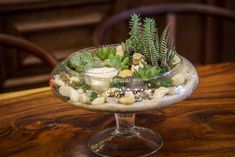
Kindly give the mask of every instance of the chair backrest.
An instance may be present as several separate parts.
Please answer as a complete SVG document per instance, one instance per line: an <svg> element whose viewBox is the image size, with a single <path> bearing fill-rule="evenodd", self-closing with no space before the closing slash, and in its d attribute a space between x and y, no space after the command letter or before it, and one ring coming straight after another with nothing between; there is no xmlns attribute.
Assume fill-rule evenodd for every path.
<svg viewBox="0 0 235 157"><path fill-rule="evenodd" d="M19 50L28 54L30 54L38 58L46 65L51 69L55 67L58 62L56 58L53 55L37 45L29 41L22 38L10 35L2 34L0 32L0 47L4 47L11 48L18 50ZM5 75L6 74L2 73L3 76L0 76L0 93L2 92L15 90L16 89L25 89L25 83L23 83L17 77L14 82L18 81L17 86L13 85L14 86L5 85L6 81L9 80ZM38 83L34 81L34 82L24 79L24 82L26 82L31 85L36 84ZM12 67L2 67L6 69ZM0 53L4 53L4 51L0 52ZM21 85L21 88L18 88L18 86L20 87Z"/></svg>
<svg viewBox="0 0 235 157"><path fill-rule="evenodd" d="M174 37L175 32L176 20L176 14L194 14L210 16L218 18L220 18L231 21L235 22L235 12L225 9L218 7L201 4L183 3L171 3L169 4L156 5L146 6L140 7L127 10L124 11L116 14L106 20L95 30L94 37L94 44L96 45L100 45L104 44L104 36L106 31L112 26L125 20L129 19L130 17L133 13L137 13L144 16L149 15L158 15L165 14L167 19L167 23L170 23L170 38Z"/></svg>
<svg viewBox="0 0 235 157"><path fill-rule="evenodd" d="M40 60L51 68L53 68L58 62L56 58L53 55L42 48L31 42L19 37L11 36L13 35L0 34L0 46L3 46L16 49L18 50L22 50L22 51L35 56L40 59Z"/></svg>

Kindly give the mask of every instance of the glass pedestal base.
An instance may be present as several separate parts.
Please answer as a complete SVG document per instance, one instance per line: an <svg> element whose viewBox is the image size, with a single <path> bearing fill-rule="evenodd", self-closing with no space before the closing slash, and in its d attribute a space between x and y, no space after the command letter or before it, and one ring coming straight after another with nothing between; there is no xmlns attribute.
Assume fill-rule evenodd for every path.
<svg viewBox="0 0 235 157"><path fill-rule="evenodd" d="M104 130L96 134L91 137L88 143L88 145L91 151L100 156L105 157L145 157L150 155L156 152L162 147L163 143L163 141L160 135L156 133L149 129L141 127L133 127L131 132L123 134L120 133L116 128L112 128Z"/></svg>

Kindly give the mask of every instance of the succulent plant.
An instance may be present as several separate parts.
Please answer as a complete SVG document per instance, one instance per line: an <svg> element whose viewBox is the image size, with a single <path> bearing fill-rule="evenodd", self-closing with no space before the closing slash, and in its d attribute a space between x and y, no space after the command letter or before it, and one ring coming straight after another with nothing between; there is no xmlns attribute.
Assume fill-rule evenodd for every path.
<svg viewBox="0 0 235 157"><path fill-rule="evenodd" d="M141 22L141 18L137 15L135 14L131 16L130 23L130 29L131 29L130 33L130 37L127 42L131 42L131 46L134 51L140 53L144 55L146 60L150 65L154 66L158 69L161 69L162 67L166 67L170 70L171 63L175 54L175 52L173 43L173 41L171 45L168 44L168 27L166 27L161 35L160 41L159 39L158 28L156 27L156 23L154 19L150 18L145 18L143 21L143 25Z"/></svg>
<svg viewBox="0 0 235 157"><path fill-rule="evenodd" d="M129 23L131 30L130 32L129 32L131 45L134 51L137 52L143 52L143 47L142 38L141 31L142 23L139 21L141 20L139 16L140 15L133 14L135 15L132 15Z"/></svg>

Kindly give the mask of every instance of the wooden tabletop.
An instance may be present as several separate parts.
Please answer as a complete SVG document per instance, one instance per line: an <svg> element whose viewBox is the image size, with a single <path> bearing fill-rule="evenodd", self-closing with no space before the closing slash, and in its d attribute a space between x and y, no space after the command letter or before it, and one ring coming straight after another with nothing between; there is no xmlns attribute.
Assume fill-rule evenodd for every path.
<svg viewBox="0 0 235 157"><path fill-rule="evenodd" d="M191 97L170 107L157 111L142 113L138 114L136 120L137 125L152 129L162 135L164 142L163 148L152 156L162 157L235 157L235 63L224 63L199 67L200 81L199 87ZM87 143L90 136L99 131L114 125L113 115L106 113L102 113L86 111L65 103L54 96L48 87L37 89L0 95L0 157L60 157L64 156L79 157L95 157L95 155L88 150ZM70 144L75 142L78 143L76 150L72 153L68 151Z"/></svg>

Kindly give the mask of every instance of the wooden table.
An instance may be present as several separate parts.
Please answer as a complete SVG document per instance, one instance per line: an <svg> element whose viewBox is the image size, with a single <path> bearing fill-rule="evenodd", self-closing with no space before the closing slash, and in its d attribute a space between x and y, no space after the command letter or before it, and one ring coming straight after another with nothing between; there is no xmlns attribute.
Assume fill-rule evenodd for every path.
<svg viewBox="0 0 235 157"><path fill-rule="evenodd" d="M222 63L224 64L209 65L198 68L200 76L200 84L196 91L191 97L184 101L160 111L155 111L137 114L137 125L147 127L156 131L161 134L164 139L164 145L162 149L153 156L161 157L165 156L182 157L235 157L235 63ZM60 157L64 156L91 157L96 157L89 150L87 146L87 141L91 135L103 129L114 125L114 120L112 115L107 113L97 113L83 110L67 104L63 102L54 96L48 87L45 88L0 95L0 157ZM69 144L74 142L78 143L77 151L72 153L66 152Z"/></svg>

